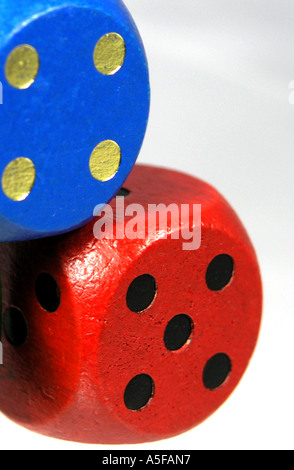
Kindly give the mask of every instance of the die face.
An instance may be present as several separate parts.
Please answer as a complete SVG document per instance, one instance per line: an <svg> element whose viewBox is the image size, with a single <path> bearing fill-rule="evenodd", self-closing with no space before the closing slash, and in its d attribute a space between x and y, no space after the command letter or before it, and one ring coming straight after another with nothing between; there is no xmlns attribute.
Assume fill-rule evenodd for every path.
<svg viewBox="0 0 294 470"><path fill-rule="evenodd" d="M12 305L20 309L25 317L29 334L27 342L17 347L4 338L4 365L6 376L2 380L1 410L13 419L36 431L55 437L93 443L131 443L153 441L179 434L202 422L226 400L241 379L254 350L260 325L262 297L260 274L254 250L240 221L226 202L213 188L194 178L175 172L137 165L125 185L125 205L140 202L146 210L149 203L185 203L202 205L202 242L199 249L183 251L182 240L164 239L157 231L146 240L96 240L93 235L94 222L77 231L56 238L0 246L0 257L2 269L4 311ZM56 280L58 288L43 288L38 294L37 283L43 273ZM60 292L60 302L50 298L45 310L41 305L48 290ZM26 364L26 357L33 357L39 373L30 378L30 369ZM59 399L58 408L49 409L42 395ZM36 353L42 346L42 340L35 337L44 338L44 348L50 351L49 357L41 360ZM23 414L12 407L16 397ZM17 369L21 356L24 372ZM57 396L63 388L66 392L62 399ZM42 385L42 394L33 392ZM152 185L156 178L158 190ZM117 220L117 225L128 223Z"/></svg>
<svg viewBox="0 0 294 470"><path fill-rule="evenodd" d="M107 397L109 403L119 420L133 428L136 441L165 438L185 431L200 423L213 413L230 395L242 377L254 350L260 325L261 295L259 271L254 258L241 239L228 237L225 233L213 233L208 229L203 229L203 240L210 241L197 251L182 251L180 241L168 240L160 241L148 248L130 268L113 295L113 304L106 313L107 327L103 330L100 340L103 345L103 356L98 357L100 376L100 393ZM149 295L149 306L142 311L132 311L127 302L128 292L134 280L151 275L156 285L153 301ZM206 274L212 259L225 254L234 260L234 270L224 288L214 291L207 285ZM131 381L144 375L150 377L152 383L144 382L129 390ZM142 290L138 289L136 294L142 302ZM145 291L148 291L148 281L145 279ZM216 360L220 361L215 370L213 365Z"/></svg>
<svg viewBox="0 0 294 470"><path fill-rule="evenodd" d="M52 2L51 9L49 3L44 2L40 11L39 1L35 16L23 18L21 24L16 23L14 32L3 36L0 52L2 66L0 79L4 85L4 102L0 116L0 135L3 158L0 170L2 179L0 194L1 219L0 240L5 241L42 237L71 230L84 224L92 218L95 205L107 203L119 189L132 169L143 141L149 113L149 83L146 57L139 35L131 19L120 2L92 1L85 5L78 1L65 2ZM12 13L18 19L19 12Z"/></svg>
<svg viewBox="0 0 294 470"><path fill-rule="evenodd" d="M14 416L19 423L29 425L33 422L36 427L59 415L70 402L78 387L81 360L80 353L81 336L78 318L74 313L74 306L71 295L70 285L57 259L52 261L51 239L47 245L24 243L3 244L4 248L1 253L1 261L3 281L3 333L2 337L5 354L4 366L0 367L3 380L1 386L5 399L1 404L2 410L9 416Z"/></svg>

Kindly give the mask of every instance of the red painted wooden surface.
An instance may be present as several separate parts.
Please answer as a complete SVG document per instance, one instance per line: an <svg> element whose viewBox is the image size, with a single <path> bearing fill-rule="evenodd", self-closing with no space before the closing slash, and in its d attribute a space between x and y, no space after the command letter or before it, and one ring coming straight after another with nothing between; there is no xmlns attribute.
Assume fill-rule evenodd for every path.
<svg viewBox="0 0 294 470"><path fill-rule="evenodd" d="M151 240L96 240L93 235L93 222L75 232L49 239L0 245L0 265L3 283L3 312L12 305L21 310L27 323L28 335L24 345L14 346L3 335L4 351L4 366L0 367L0 408L8 417L34 431L58 438L93 443L134 443L163 439L183 432L202 422L226 400L241 379L256 345L261 320L262 294L260 274L254 250L243 226L227 202L210 186L192 177L176 172L137 165L124 186L131 192L125 199L125 204L192 203L202 204L202 245L197 251L182 251L182 240L160 239L160 233ZM150 274L156 279L157 293L152 305L143 313L132 313L126 305L126 294L133 280L142 274ZM146 374L152 377L154 384L153 396L146 406L138 411L129 410L124 403L124 392L131 379L138 374ZM206 271L211 260L219 254L228 254L234 259L234 274L229 284L220 291L211 291L206 284ZM163 338L167 324L175 315L187 314L194 324L190 340L179 351L171 351L166 348ZM38 275L43 272L52 274L58 285L60 292L60 307L50 314L41 307L36 297L35 285ZM209 359L221 352L231 359L232 369L226 381L214 391L204 387L203 372Z"/></svg>

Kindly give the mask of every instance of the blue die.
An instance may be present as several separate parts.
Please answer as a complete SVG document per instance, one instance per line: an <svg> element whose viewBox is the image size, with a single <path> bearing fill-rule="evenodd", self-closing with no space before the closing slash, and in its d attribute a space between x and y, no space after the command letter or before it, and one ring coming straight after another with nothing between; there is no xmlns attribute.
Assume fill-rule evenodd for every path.
<svg viewBox="0 0 294 470"><path fill-rule="evenodd" d="M54 235L75 229L91 220L95 206L107 203L118 192L134 165L142 144L148 120L150 96L147 60L138 31L125 6L118 0L0 0L0 48L1 62L0 79L2 84L3 102L0 107L0 147L1 151L0 170L1 183L0 192L0 241L24 240Z"/></svg>

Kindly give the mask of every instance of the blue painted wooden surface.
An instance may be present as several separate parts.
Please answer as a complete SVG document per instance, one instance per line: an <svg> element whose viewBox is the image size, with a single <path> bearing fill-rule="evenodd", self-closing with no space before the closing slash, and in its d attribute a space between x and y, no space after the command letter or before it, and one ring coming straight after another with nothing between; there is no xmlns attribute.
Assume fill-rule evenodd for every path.
<svg viewBox="0 0 294 470"><path fill-rule="evenodd" d="M36 180L30 195L23 201L13 201L4 194L0 185L0 241L7 241L38 238L72 230L87 223L92 217L94 206L108 202L117 192L132 169L141 147L147 125L149 109L149 85L147 61L141 39L134 23L124 5L118 0L0 0L0 79L3 85L3 103L0 107L0 178L9 162L18 157L26 157L32 160L36 169ZM15 89L6 81L4 69L7 56L17 45L30 44L38 51L40 58L40 67L38 75L32 86L26 90ZM99 73L94 66L93 52L98 39L109 32L117 32L124 38L126 45L126 57L122 68L114 75L106 76ZM89 159L94 148L103 140L115 140L121 148L122 158L119 172L108 182L99 182L92 177L89 168Z"/></svg>

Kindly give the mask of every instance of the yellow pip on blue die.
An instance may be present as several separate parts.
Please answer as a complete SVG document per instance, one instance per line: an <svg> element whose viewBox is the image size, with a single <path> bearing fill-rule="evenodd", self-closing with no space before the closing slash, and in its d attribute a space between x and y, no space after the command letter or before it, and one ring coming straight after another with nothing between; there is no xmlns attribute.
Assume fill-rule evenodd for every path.
<svg viewBox="0 0 294 470"><path fill-rule="evenodd" d="M86 224L92 217L95 206L107 203L119 190L135 164L144 138L149 114L150 94L147 62L142 42L135 24L121 0L0 0L0 49L1 63L0 78L3 89L3 102L0 107L0 179L0 241L24 240L54 235L72 230Z"/></svg>

